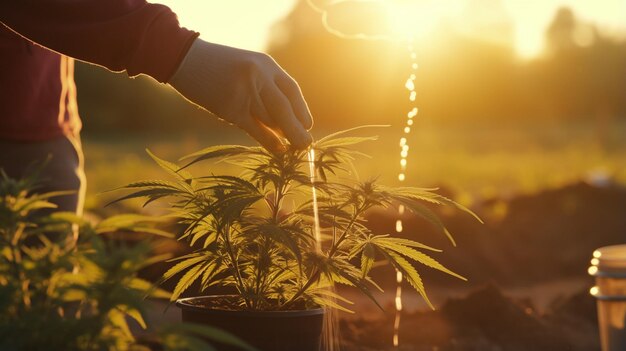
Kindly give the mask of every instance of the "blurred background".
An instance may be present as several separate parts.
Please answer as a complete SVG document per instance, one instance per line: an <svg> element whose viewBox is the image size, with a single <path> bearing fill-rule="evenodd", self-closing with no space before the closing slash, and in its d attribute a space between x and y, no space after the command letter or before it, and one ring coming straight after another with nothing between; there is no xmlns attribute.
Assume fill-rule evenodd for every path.
<svg viewBox="0 0 626 351"><path fill-rule="evenodd" d="M405 185L433 187L478 212L487 223L480 225L457 213L441 213L460 244L455 249L418 219L406 218L405 230L426 243L446 250L440 260L471 280L462 284L425 270L424 278L442 309L444 317L416 312L407 316L404 330L430 325L419 333L401 332L401 340L445 348L452 340L471 349L593 350L598 348L595 303L587 292L592 283L585 273L594 248L626 242L626 3L621 0L559 0L531 1L507 0L428 0L342 1L329 6L330 1L281 0L179 1L161 1L176 11L183 26L199 31L205 40L269 53L299 82L315 119L314 136L319 137L337 130L364 124L387 124L391 127L372 131L381 138L362 150L374 157L357 162L363 178L378 177L385 183L397 184L400 157L398 141L412 105L405 85L412 63L407 46L410 37L419 63L415 82L419 112L407 143L410 147ZM101 206L118 195L103 192L137 180L164 176L145 154L145 147L170 161L209 145L228 143L254 143L239 130L186 103L174 90L147 77L131 78L81 63L76 74L88 179L87 210L100 215L119 210ZM389 315L373 320L356 320L345 325L347 340L381 350L390 344L392 319ZM395 221L393 214L372 214L371 224L389 232ZM424 307L418 298L407 296L406 309L417 311Z"/></svg>
<svg viewBox="0 0 626 351"><path fill-rule="evenodd" d="M603 177L620 182L626 181L623 119L626 109L626 5L621 1L526 1L474 0L438 2L417 0L383 1L392 12L363 10L359 2L347 2L323 15L345 32L385 30L391 17L391 40L348 40L329 33L322 23L322 14L316 12L304 1L288 0L274 1L270 4L248 0L223 2L187 1L163 1L178 13L182 24L201 32L203 39L269 53L299 82L315 118L314 134L319 137L331 131L363 124L388 124L392 127L376 132L382 139L370 150L382 156L399 151L397 143L411 105L404 84L412 68L404 35L413 35L419 68L416 80L418 118L409 142L411 149L406 180L424 186L440 185L452 188L464 203L470 204L476 197L535 192L583 179ZM77 73L80 109L84 122L84 142L87 149L91 195L137 178L130 170L105 181L106 169L132 168L146 159L142 148L167 143L163 156L176 158L193 149L228 141L250 143L242 133L188 104L170 88L145 77L129 79L123 74L112 74L98 67L81 64ZM363 171L393 181L399 160L375 155L376 163ZM89 205L97 206L98 198L90 195Z"/></svg>

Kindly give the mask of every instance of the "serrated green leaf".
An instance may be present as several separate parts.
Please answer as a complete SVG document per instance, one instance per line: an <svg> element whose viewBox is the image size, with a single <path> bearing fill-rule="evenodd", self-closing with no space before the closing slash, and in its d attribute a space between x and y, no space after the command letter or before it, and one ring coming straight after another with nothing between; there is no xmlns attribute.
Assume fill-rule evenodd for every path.
<svg viewBox="0 0 626 351"><path fill-rule="evenodd" d="M178 263L169 269L163 275L163 281L167 280L186 269L194 265L207 260L207 258L205 255L197 254L192 254L193 256Z"/></svg>
<svg viewBox="0 0 626 351"><path fill-rule="evenodd" d="M450 270L431 257L410 247L401 244L394 238L378 238L373 240L374 243L381 248L394 251L395 252L427 266L438 270L460 279L466 281L467 279Z"/></svg>
<svg viewBox="0 0 626 351"><path fill-rule="evenodd" d="M50 215L50 219L55 220L61 221L69 223L77 224L81 225L85 223L85 220L80 216L76 215L76 213L72 212L55 212Z"/></svg>
<svg viewBox="0 0 626 351"><path fill-rule="evenodd" d="M355 312L343 306L332 299L323 297L321 296L313 296L313 301L320 306L333 308L350 314L354 314Z"/></svg>
<svg viewBox="0 0 626 351"><path fill-rule="evenodd" d="M373 240L387 242L391 242L402 245L419 249L425 249L431 251L438 252L442 252L442 250L408 239L386 236L378 236Z"/></svg>
<svg viewBox="0 0 626 351"><path fill-rule="evenodd" d="M134 340L133 336L127 323L125 317L125 313L117 309L111 309L108 314L108 318L111 324L122 332L127 339Z"/></svg>
<svg viewBox="0 0 626 351"><path fill-rule="evenodd" d="M329 267L333 270L334 273L340 276L349 282L360 290L384 312L384 309L375 298L370 291L365 283L368 281L360 277L360 271L355 268L347 262L341 260L335 259L331 259L329 263ZM331 278L331 281L336 279Z"/></svg>
<svg viewBox="0 0 626 351"><path fill-rule="evenodd" d="M239 145L219 145L215 146L212 146L191 154L183 157L179 160L184 160L188 159L193 158L193 160L189 162L179 169L185 169L192 165L196 163L204 160L216 158L229 157L242 154L247 153L259 152L260 150L256 148L247 147Z"/></svg>
<svg viewBox="0 0 626 351"><path fill-rule="evenodd" d="M164 290L157 287L153 284L143 279L137 278L133 278L128 285L128 288L134 289L139 291L145 294L150 297L154 298L163 299L169 299L171 295L170 293Z"/></svg>
<svg viewBox="0 0 626 351"><path fill-rule="evenodd" d="M139 324L142 329L147 329L147 325L142 315L139 310L135 309L126 309L122 311L134 320Z"/></svg>
<svg viewBox="0 0 626 351"><path fill-rule="evenodd" d="M255 225L254 229L259 235L264 236L271 239L287 248L294 256L298 262L302 262L302 256L301 249L298 244L296 240L289 231L279 225L271 223L262 223L264 224Z"/></svg>
<svg viewBox="0 0 626 351"><path fill-rule="evenodd" d="M376 136L370 136L368 137L345 137L323 140L325 141L319 140L315 145L315 147L324 148L343 147L352 146L363 142L370 141L374 141L379 138Z"/></svg>
<svg viewBox="0 0 626 351"><path fill-rule="evenodd" d="M106 204L105 207L109 206L118 202L135 198L149 197L149 201L144 204L144 206L150 202L155 200L161 198L168 196L172 196L183 193L179 189L163 188L154 188L152 189L145 189L134 192L126 195L120 198L114 200Z"/></svg>
<svg viewBox="0 0 626 351"><path fill-rule="evenodd" d="M361 256L361 267L362 277L365 278L369 273L374 263L375 259L375 251L370 243L366 243L363 247L363 250Z"/></svg>
<svg viewBox="0 0 626 351"><path fill-rule="evenodd" d="M453 246L456 246L456 242L451 234L445 226L439 217L431 210L422 204L415 201L400 200L410 211L425 219L445 234L448 239L449 239Z"/></svg>
<svg viewBox="0 0 626 351"><path fill-rule="evenodd" d="M189 180L193 178L189 172L182 170L182 168L175 164L171 162L162 159L153 154L149 149L145 149L148 154L159 166L170 174L178 178L185 180Z"/></svg>
<svg viewBox="0 0 626 351"><path fill-rule="evenodd" d="M329 287L321 287L311 291L313 292L311 293L318 295L326 296L330 298L338 300L350 305L354 305L354 302L351 301L346 298L335 292L333 288Z"/></svg>
<svg viewBox="0 0 626 351"><path fill-rule="evenodd" d="M197 264L188 270L179 280L170 298L170 301L174 301L179 298L180 295L200 277L203 272L209 266L206 264Z"/></svg>
<svg viewBox="0 0 626 351"><path fill-rule="evenodd" d="M385 253L394 267L400 271L412 287L419 293L430 308L434 310L435 309L433 305L429 299L426 293L424 285L420 276L413 266L405 259L401 256L391 251L385 251Z"/></svg>
<svg viewBox="0 0 626 351"><path fill-rule="evenodd" d="M349 133L353 131L368 128L383 128L391 126L389 125L362 125L364 126L359 126L340 131L333 133L330 134L320 139L316 142L316 144L325 142L325 141L333 139L341 135Z"/></svg>
<svg viewBox="0 0 626 351"><path fill-rule="evenodd" d="M437 188L431 188L400 187L396 188L387 188L387 190L392 190L392 195L402 197L409 199L411 198L426 201L434 204L454 207L470 215L480 223L484 223L481 218L468 208L442 195L433 192Z"/></svg>

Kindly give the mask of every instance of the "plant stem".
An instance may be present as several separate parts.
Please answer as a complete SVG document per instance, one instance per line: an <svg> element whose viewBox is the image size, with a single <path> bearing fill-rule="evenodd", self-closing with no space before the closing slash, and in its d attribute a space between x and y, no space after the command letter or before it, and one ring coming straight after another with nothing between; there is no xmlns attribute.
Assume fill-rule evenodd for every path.
<svg viewBox="0 0 626 351"><path fill-rule="evenodd" d="M280 184L280 186L277 186L275 192L275 196L274 203L272 207L272 217L274 221L274 223L278 223L278 217L280 213L280 210L282 202L284 198L284 195L287 189L288 184Z"/></svg>
<svg viewBox="0 0 626 351"><path fill-rule="evenodd" d="M243 278L242 278L237 259L234 253L230 240L230 226L226 226L224 236L225 242L229 257L233 265L235 272L235 276L238 285L238 289L241 295L245 296L245 292L246 288L243 282ZM248 299L244 298L246 304L250 309L251 305Z"/></svg>
<svg viewBox="0 0 626 351"><path fill-rule="evenodd" d="M261 261L262 255L270 250L270 240L266 237L259 249L263 251L258 253L256 276L256 286L255 293L258 297L265 283L267 276L266 274L262 274L261 267ZM275 185L274 197L274 201L271 207L272 213L273 224L278 224L278 217L280 213L281 205L285 195L288 186L288 182L284 183L280 183Z"/></svg>
<svg viewBox="0 0 626 351"><path fill-rule="evenodd" d="M285 308L293 304L299 296L300 297L314 282L314 281L318 279L321 273L316 267L312 272L311 276L310 277L304 285L287 301L282 305L282 308Z"/></svg>
<svg viewBox="0 0 626 351"><path fill-rule="evenodd" d="M328 257L332 259L333 256L337 251L340 245L345 239L346 238L349 231L363 211L363 206L359 206L358 208L355 208L353 215L349 224L348 225L336 241L329 251Z"/></svg>
<svg viewBox="0 0 626 351"><path fill-rule="evenodd" d="M337 251L340 245L345 239L347 236L347 234L358 218L363 210L364 206L360 206L356 208L349 224L348 225L339 237L333 244L330 249L328 255L328 259L332 258ZM314 281L318 279L321 273L316 267L312 272L311 276L307 281L282 307L290 306L299 297L312 285Z"/></svg>

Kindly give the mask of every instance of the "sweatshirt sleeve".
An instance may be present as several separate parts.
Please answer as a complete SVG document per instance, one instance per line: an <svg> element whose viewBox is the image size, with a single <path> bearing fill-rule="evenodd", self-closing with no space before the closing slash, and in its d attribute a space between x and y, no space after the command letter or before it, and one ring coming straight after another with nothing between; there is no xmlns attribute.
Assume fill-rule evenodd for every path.
<svg viewBox="0 0 626 351"><path fill-rule="evenodd" d="M198 33L180 27L177 17L166 5L148 3L144 0L11 0L0 2L0 21L9 28L32 41L49 49L74 58L103 66L114 71L126 71L131 77L143 73L151 76L161 82L167 82L176 70Z"/></svg>

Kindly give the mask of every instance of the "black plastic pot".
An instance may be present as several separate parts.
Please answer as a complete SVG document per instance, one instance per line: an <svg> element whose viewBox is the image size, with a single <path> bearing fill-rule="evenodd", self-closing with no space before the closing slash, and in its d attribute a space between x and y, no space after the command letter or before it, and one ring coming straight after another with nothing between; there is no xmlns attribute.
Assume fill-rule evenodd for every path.
<svg viewBox="0 0 626 351"><path fill-rule="evenodd" d="M222 299L228 299L228 296L213 295L178 299L176 305L182 309L182 322L188 322L209 325L225 330L233 334L262 351L319 351L321 343L322 329L324 310L321 308L309 310L279 311L255 311L229 310L209 307L212 301L218 301ZM220 351L239 351L240 348L224 345L216 345Z"/></svg>

